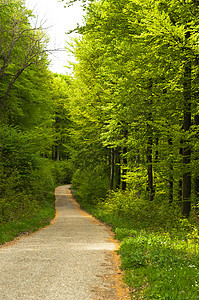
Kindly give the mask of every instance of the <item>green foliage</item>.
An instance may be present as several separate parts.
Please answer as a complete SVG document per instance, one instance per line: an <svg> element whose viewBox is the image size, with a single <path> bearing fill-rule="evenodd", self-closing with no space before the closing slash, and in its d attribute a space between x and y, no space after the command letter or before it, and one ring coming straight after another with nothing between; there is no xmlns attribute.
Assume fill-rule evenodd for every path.
<svg viewBox="0 0 199 300"><path fill-rule="evenodd" d="M56 184L62 185L63 184L67 184L71 182L73 172L73 166L71 162L72 161L66 160L64 161L55 161L53 164L53 173L55 180Z"/></svg>
<svg viewBox="0 0 199 300"><path fill-rule="evenodd" d="M1 224L0 222L0 245L10 241L14 239L16 237L20 235L27 234L31 233L45 226L50 224L50 221L54 218L55 214L54 201L54 195L48 194L47 201L38 209L33 213L32 211L31 213L31 217L24 217L20 216L20 219L11 221L10 219L8 222Z"/></svg>
<svg viewBox="0 0 199 300"><path fill-rule="evenodd" d="M96 167L90 167L86 169L77 169L74 174L73 176L72 183L73 188L76 190L76 196L82 200L82 201L90 204L94 204L95 203L97 199L104 199L107 193L107 192L109 185L109 179L107 178L105 170L103 165L99 165Z"/></svg>
<svg viewBox="0 0 199 300"><path fill-rule="evenodd" d="M153 199L158 203L163 201L167 211L167 202L174 203L174 207L183 199L186 207L185 193L181 196L180 182L192 169L192 182L198 177L198 124L186 131L184 124L187 112L185 94L189 91L189 99L191 119L190 124L198 114L198 49L197 45L198 33L198 8L195 1L146 1L108 0L106 1L94 1L88 6L84 29L81 28L82 37L78 40L74 40L71 50L75 55L78 62L74 66L74 79L72 83L69 97L73 124L73 137L75 141L74 149L76 153L75 160L81 160L81 164L86 166L91 163L90 157L101 149L111 148L119 149L119 161L114 160L115 170L119 167L123 175L122 181L127 183L127 187L141 194L142 204L137 205L144 205L144 198ZM192 185L192 193L188 194L189 203L194 204L198 201ZM191 77L187 86L187 76L185 70L188 61L191 67ZM193 150L188 163L185 153L187 145ZM110 174L111 164L109 160L109 168L107 172L107 178ZM121 154L125 148L126 154ZM149 210L154 210L152 204ZM185 181L181 185L186 186ZM159 213L164 214L163 210Z"/></svg>
<svg viewBox="0 0 199 300"><path fill-rule="evenodd" d="M70 150L70 131L72 126L71 124L69 108L68 92L71 80L68 76L53 74L50 89L50 95L52 99L52 109L53 125L52 123L54 141L53 146L53 151L52 155L54 160L62 160L66 159L68 160L71 155Z"/></svg>
<svg viewBox="0 0 199 300"><path fill-rule="evenodd" d="M34 153L36 146L33 141L31 134L22 132L18 129L3 125L0 130L0 154L1 162L0 177L1 181L0 192L0 222L4 223L10 220L18 219L24 217L29 216L34 212L38 211L41 204L45 199L45 193L54 189L52 173L52 167L46 159L40 157L39 154Z"/></svg>
<svg viewBox="0 0 199 300"><path fill-rule="evenodd" d="M169 205L167 201L165 201L163 197L160 201L156 200L151 202L147 201L145 197L138 198L135 192L131 191L133 190L123 192L119 190L120 191L112 192L108 199L106 199L105 204L106 211L117 214L120 217L133 220L142 227L161 227L165 229L169 227L175 226L178 220L180 215L180 211L179 207Z"/></svg>
<svg viewBox="0 0 199 300"><path fill-rule="evenodd" d="M2 84L0 90L0 108L4 107L7 101L9 93L16 84L21 75L26 70L31 66L42 67L46 70L47 62L47 57L45 48L47 41L46 34L41 29L41 27L31 27L30 22L31 17L33 22L33 13L25 7L25 1L21 0L1 0L1 7L0 30L0 38L1 42L0 51L0 79Z"/></svg>
<svg viewBox="0 0 199 300"><path fill-rule="evenodd" d="M48 39L45 32L41 28L33 25L36 19L32 12L26 8L24 0L2 0L0 4L0 111L1 118L0 123L0 226L1 234L0 243L10 240L22 231L35 229L42 226L42 220L48 219L52 218L54 211L54 189L57 184L70 183L72 171L72 165L69 161L70 151L69 133L70 129L69 113L67 107L67 96L69 84L69 77L51 73L48 69L47 52L46 47Z"/></svg>
<svg viewBox="0 0 199 300"><path fill-rule="evenodd" d="M83 206L99 218L112 226L118 239L122 240L120 251L123 267L126 272L126 280L133 289L135 299L195 299L199 297L197 286L198 276L198 230L196 222L198 211L194 209L198 201L198 124L196 120L198 116L198 12L197 1L149 1L145 0L127 1L106 0L104 1L92 1L88 8L84 26L81 30L82 36L79 40L75 40L72 49L78 62L74 67L74 79L71 86L70 97L70 107L72 114L73 125L74 152L72 160L76 163L77 170L73 178L73 186ZM119 190L125 186L120 184L117 191L109 193L106 200L102 201L99 189L110 176L115 166L114 181L120 174L122 183L127 182L126 192ZM112 149L119 153L119 157L110 158L110 154L103 155L103 150ZM190 216L189 220L183 219L181 213L182 206L184 216ZM98 171L104 163L105 167L103 173ZM186 180L190 178L190 170L193 179L189 181L189 188ZM191 127L187 129L186 119L188 119ZM108 182L104 189L103 195L108 188ZM186 188L190 194L186 196ZM186 208L187 202L191 206Z"/></svg>

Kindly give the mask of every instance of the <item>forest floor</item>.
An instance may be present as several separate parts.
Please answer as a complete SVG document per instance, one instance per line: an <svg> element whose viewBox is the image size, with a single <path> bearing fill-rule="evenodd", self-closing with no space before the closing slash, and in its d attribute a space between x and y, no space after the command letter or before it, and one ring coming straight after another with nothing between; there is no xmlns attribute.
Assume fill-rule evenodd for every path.
<svg viewBox="0 0 199 300"><path fill-rule="evenodd" d="M31 235L16 239L14 242L8 243L0 248L0 293L2 299L43 299L41 300L49 299L79 300L92 299L130 299L128 289L122 281L119 257L116 253L119 245L113 240L113 235L109 228L79 208L72 196L68 186L61 186L56 189L56 200L57 214L55 219L51 225Z"/></svg>

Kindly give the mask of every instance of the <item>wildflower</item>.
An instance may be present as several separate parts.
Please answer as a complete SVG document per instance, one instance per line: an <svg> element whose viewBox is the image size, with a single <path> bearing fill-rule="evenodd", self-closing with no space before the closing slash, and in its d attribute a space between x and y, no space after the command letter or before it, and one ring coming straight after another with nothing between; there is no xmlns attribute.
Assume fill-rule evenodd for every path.
<svg viewBox="0 0 199 300"><path fill-rule="evenodd" d="M195 265L190 265L187 267L194 268L195 268Z"/></svg>

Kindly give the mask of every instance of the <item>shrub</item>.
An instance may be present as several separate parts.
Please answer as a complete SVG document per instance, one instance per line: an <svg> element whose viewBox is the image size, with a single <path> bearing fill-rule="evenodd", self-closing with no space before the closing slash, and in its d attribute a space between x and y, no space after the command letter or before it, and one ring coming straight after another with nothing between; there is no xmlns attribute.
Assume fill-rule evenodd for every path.
<svg viewBox="0 0 199 300"><path fill-rule="evenodd" d="M106 197L108 189L109 189L109 179L108 179L105 171L103 166L99 166L95 167L91 167L83 170L79 169L74 173L72 181L72 185L73 187L76 191L76 195L82 200L90 204L95 203L100 199L104 199Z"/></svg>
<svg viewBox="0 0 199 300"><path fill-rule="evenodd" d="M55 179L56 183L61 185L62 184L69 184L71 182L73 171L73 167L71 162L66 160L67 161L55 161L54 164L53 174Z"/></svg>
<svg viewBox="0 0 199 300"><path fill-rule="evenodd" d="M165 229L174 226L179 218L180 214L179 207L172 206L167 203L169 202L164 201L160 202L156 201L148 201L144 198L138 198L133 191L124 191L126 192L120 191L113 192L108 198L105 203L104 209L108 212L116 214L120 217L122 217L133 220L136 224L145 227L160 227Z"/></svg>

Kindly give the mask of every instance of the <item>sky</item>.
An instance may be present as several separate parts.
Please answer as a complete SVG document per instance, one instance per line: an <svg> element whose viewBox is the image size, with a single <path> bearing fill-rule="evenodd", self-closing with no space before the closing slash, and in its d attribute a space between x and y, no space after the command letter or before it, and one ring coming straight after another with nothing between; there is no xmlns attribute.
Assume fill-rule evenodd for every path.
<svg viewBox="0 0 199 300"><path fill-rule="evenodd" d="M26 6L34 11L34 12L38 17L39 22L44 23L43 27L47 28L47 33L50 37L49 49L63 49L66 45L66 41L70 42L71 38L77 36L73 33L67 36L66 32L75 28L78 22L81 25L83 22L83 15L84 13L79 1L75 2L73 6L64 8L65 2L61 2L57 0L26 0ZM54 53L48 57L51 59L50 68L51 71L57 73L68 74L72 71L63 65L70 66L69 61L74 61L74 58L66 51L62 51Z"/></svg>

